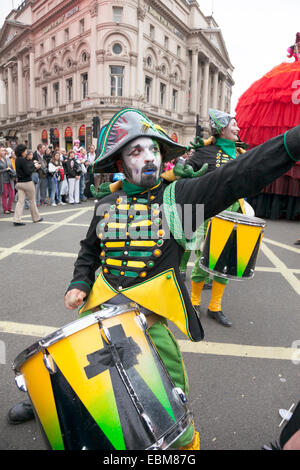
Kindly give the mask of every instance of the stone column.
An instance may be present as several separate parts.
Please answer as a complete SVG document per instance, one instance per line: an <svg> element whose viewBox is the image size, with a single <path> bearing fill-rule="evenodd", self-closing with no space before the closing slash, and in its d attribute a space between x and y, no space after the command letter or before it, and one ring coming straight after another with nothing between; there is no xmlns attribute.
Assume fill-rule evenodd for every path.
<svg viewBox="0 0 300 470"><path fill-rule="evenodd" d="M192 69L191 80L190 101L190 112L192 113L196 113L197 111L198 86L197 76L198 74L198 50L193 48L192 53Z"/></svg>
<svg viewBox="0 0 300 470"><path fill-rule="evenodd" d="M198 67L198 81L197 90L198 88L197 97L197 114L200 113L202 97L202 89L201 91L202 85L202 65L200 61L199 60Z"/></svg>
<svg viewBox="0 0 300 470"><path fill-rule="evenodd" d="M223 111L225 111L225 107L226 91L226 78L224 77L222 78L221 93L221 102L220 109Z"/></svg>
<svg viewBox="0 0 300 470"><path fill-rule="evenodd" d="M12 64L8 65L8 107L7 105L8 112L8 116L11 116L13 113L13 88L12 69Z"/></svg>
<svg viewBox="0 0 300 470"><path fill-rule="evenodd" d="M90 9L91 19L91 25L90 48L90 63L89 82L89 86L88 95L92 98L98 95L98 72L96 52L97 48L97 25L98 9L98 5L95 1Z"/></svg>
<svg viewBox="0 0 300 470"><path fill-rule="evenodd" d="M202 97L201 114L201 120L203 121L207 120L208 116L208 109L209 89L209 74L210 66L209 59L207 59L204 64L203 81Z"/></svg>
<svg viewBox="0 0 300 470"><path fill-rule="evenodd" d="M130 89L129 94L130 98L134 98L135 94L136 87L135 86L136 66L137 62L137 57L136 53L132 52L130 52L130 60L129 64L130 76Z"/></svg>
<svg viewBox="0 0 300 470"><path fill-rule="evenodd" d="M4 79L4 74L3 70L0 70L0 118L2 118L6 117L6 109L5 111L6 103L6 87Z"/></svg>
<svg viewBox="0 0 300 470"><path fill-rule="evenodd" d="M22 113L24 112L23 99L24 86L23 85L23 75L22 66L23 68L22 58L19 56L18 55L17 62L17 69L18 87L18 91L17 96L18 94L18 113Z"/></svg>
<svg viewBox="0 0 300 470"><path fill-rule="evenodd" d="M143 69L144 69L143 45L144 23L145 16L146 14L144 9L139 6L137 10L138 26L138 35L137 68L137 86L136 93L139 97L144 95L144 73Z"/></svg>
<svg viewBox="0 0 300 470"><path fill-rule="evenodd" d="M30 93L29 106L30 110L34 110L36 106L35 93L35 76L34 61L35 57L33 48L30 49L29 58L29 95Z"/></svg>
<svg viewBox="0 0 300 470"><path fill-rule="evenodd" d="M213 74L213 85L212 104L212 108L216 109L217 107L218 109L218 84L219 74L218 70L215 70Z"/></svg>

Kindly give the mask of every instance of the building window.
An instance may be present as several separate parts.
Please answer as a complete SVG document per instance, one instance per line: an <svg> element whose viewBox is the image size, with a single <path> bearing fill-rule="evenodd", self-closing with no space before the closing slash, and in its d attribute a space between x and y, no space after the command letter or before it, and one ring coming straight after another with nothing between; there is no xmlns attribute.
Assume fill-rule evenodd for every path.
<svg viewBox="0 0 300 470"><path fill-rule="evenodd" d="M81 81L82 99L83 99L87 98L88 94L88 73L85 73L81 75Z"/></svg>
<svg viewBox="0 0 300 470"><path fill-rule="evenodd" d="M121 44L117 43L114 44L112 49L114 54L118 54L118 55L122 53L122 48Z"/></svg>
<svg viewBox="0 0 300 470"><path fill-rule="evenodd" d="M88 61L88 57L86 52L84 51L81 56L81 59L82 63L86 63Z"/></svg>
<svg viewBox="0 0 300 470"><path fill-rule="evenodd" d="M113 21L119 23L122 21L123 8L121 7L112 7L113 11Z"/></svg>
<svg viewBox="0 0 300 470"><path fill-rule="evenodd" d="M54 101L54 105L57 106L59 105L59 83L57 82L53 84L53 89Z"/></svg>
<svg viewBox="0 0 300 470"><path fill-rule="evenodd" d="M166 72L166 66L164 64L161 66L161 70L162 74L164 74L165 76Z"/></svg>
<svg viewBox="0 0 300 470"><path fill-rule="evenodd" d="M175 112L177 110L177 106L178 92L176 89L173 89L172 96L172 108Z"/></svg>
<svg viewBox="0 0 300 470"><path fill-rule="evenodd" d="M160 83L160 104L163 108L165 106L166 92L166 85L164 83Z"/></svg>
<svg viewBox="0 0 300 470"><path fill-rule="evenodd" d="M150 25L150 30L149 34L151 39L154 39L155 32L155 28L151 23Z"/></svg>
<svg viewBox="0 0 300 470"><path fill-rule="evenodd" d="M149 103L150 103L151 99L151 91L152 79L149 77L145 77L145 94L146 102Z"/></svg>
<svg viewBox="0 0 300 470"><path fill-rule="evenodd" d="M44 52L44 45L42 42L40 45L40 54L42 55Z"/></svg>
<svg viewBox="0 0 300 470"><path fill-rule="evenodd" d="M164 46L167 50L168 49L169 43L169 39L166 35L164 38Z"/></svg>
<svg viewBox="0 0 300 470"><path fill-rule="evenodd" d="M111 82L111 96L123 96L123 71L124 67L118 66L111 66L110 68Z"/></svg>
<svg viewBox="0 0 300 470"><path fill-rule="evenodd" d="M147 66L150 68L152 65L152 60L150 56L148 56L146 60Z"/></svg>
<svg viewBox="0 0 300 470"><path fill-rule="evenodd" d="M47 87L43 87L42 90L42 105L43 107L47 107L48 105L48 89Z"/></svg>
<svg viewBox="0 0 300 470"><path fill-rule="evenodd" d="M64 31L64 38L65 42L69 41L69 28L66 28Z"/></svg>
<svg viewBox="0 0 300 470"><path fill-rule="evenodd" d="M85 24L84 19L81 19L79 22L79 32L80 34L84 32L85 30Z"/></svg>
<svg viewBox="0 0 300 470"><path fill-rule="evenodd" d="M180 58L181 56L181 48L178 44L177 49L177 57Z"/></svg>
<svg viewBox="0 0 300 470"><path fill-rule="evenodd" d="M51 44L53 50L56 46L56 40L54 35L51 39Z"/></svg>
<svg viewBox="0 0 300 470"><path fill-rule="evenodd" d="M71 102L73 99L73 80L74 79L70 78L66 80L66 85L67 97L66 95L67 102Z"/></svg>

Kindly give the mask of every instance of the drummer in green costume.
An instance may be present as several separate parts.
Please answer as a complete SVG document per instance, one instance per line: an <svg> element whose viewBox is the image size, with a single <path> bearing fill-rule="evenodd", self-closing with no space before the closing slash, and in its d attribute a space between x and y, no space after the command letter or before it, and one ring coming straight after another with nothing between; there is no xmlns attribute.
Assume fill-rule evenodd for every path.
<svg viewBox="0 0 300 470"><path fill-rule="evenodd" d="M170 201L180 207L183 215L182 229L185 225L184 205L189 203L192 233L197 229L197 204L204 204L204 220L208 219L223 211L240 198L255 193L290 169L300 156L300 126L248 152L246 158L236 159L216 171L205 174L202 170L196 175L191 167L174 169L173 180L160 176L160 164L171 160L186 152L186 147L173 142L165 133L140 111L132 109L123 109L116 114L102 130L99 140L98 157L93 166L95 172L123 172L127 179L110 188L110 193L97 203L86 237L82 240L72 279L65 295L65 307L73 311L80 307L79 314L88 314L101 305L108 303L114 305L128 303L128 299L138 304L147 318L149 335L176 386L188 394L188 379L177 342L166 324L169 319L192 341L201 341L204 337L204 332L185 285L181 278L179 268L185 245L183 230L180 232ZM199 435L191 424L174 445L178 448L199 449ZM30 419L23 406L17 406L10 410L10 422L20 423ZM164 215L169 225L163 223ZM189 178L175 179L183 175Z"/></svg>
<svg viewBox="0 0 300 470"><path fill-rule="evenodd" d="M208 171L213 171L235 159L245 152L237 143L239 139L238 135L239 129L233 116L218 110L210 109L209 111L210 123L213 139L211 139L211 145L203 146L196 150L189 160L189 164L193 167L194 170L198 170L204 163L208 163ZM209 274L200 267L199 262L202 255L201 244L206 234L207 226L209 221L207 219L197 232L197 240L196 245L198 248L195 253L196 257L191 275L191 302L200 315L201 294L205 284L209 282ZM211 298L207 313L209 317L217 321L225 327L231 327L232 323L228 317L223 313L221 303L225 289L228 284L228 279L214 275L213 277ZM245 201L241 199L226 209L233 212L240 212L245 213Z"/></svg>

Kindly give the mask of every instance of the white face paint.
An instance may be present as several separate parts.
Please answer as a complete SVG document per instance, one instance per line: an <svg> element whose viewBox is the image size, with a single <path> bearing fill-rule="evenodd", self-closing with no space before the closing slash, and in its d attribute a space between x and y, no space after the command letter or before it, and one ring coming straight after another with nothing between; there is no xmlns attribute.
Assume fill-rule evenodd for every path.
<svg viewBox="0 0 300 470"><path fill-rule="evenodd" d="M159 177L162 163L162 157L160 151L159 145L156 140L152 139L149 137L139 137L128 144L121 152L123 167L126 178L133 184L147 188L153 187L156 183Z"/></svg>
<svg viewBox="0 0 300 470"><path fill-rule="evenodd" d="M240 130L237 124L235 119L231 119L231 120L226 128L222 129L221 136L223 138L228 140L235 141L235 142L239 140L238 135L238 134Z"/></svg>

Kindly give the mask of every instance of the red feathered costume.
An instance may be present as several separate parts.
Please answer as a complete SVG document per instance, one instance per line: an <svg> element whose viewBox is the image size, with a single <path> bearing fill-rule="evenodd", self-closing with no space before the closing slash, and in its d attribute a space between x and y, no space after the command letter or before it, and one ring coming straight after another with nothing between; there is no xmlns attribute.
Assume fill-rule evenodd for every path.
<svg viewBox="0 0 300 470"><path fill-rule="evenodd" d="M296 58L300 59L300 34L298 33L293 51L296 55L294 63L283 63L275 67L252 85L239 99L236 109L236 119L241 130L240 135L241 139L248 144L251 148L263 143L269 139L285 132L300 123L300 61ZM274 219L282 217L293 220L300 218L300 164L298 163L287 173L269 185L258 195L249 201L255 210L256 216Z"/></svg>

